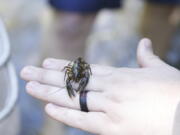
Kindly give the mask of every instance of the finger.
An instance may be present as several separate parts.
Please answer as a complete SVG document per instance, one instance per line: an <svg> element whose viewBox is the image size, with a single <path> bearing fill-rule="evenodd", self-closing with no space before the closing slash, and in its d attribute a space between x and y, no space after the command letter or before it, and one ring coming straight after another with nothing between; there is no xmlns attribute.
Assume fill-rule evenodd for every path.
<svg viewBox="0 0 180 135"><path fill-rule="evenodd" d="M145 38L141 40L138 46L137 53L137 58L138 62L141 67L154 67L167 65L161 60L160 59L160 58L153 53L152 44L152 43L149 39Z"/></svg>
<svg viewBox="0 0 180 135"><path fill-rule="evenodd" d="M30 66L23 68L23 70L21 72L21 76L24 80L31 81L37 81L41 83L56 86L61 87L65 87L66 85L64 79L64 73L62 72L50 70L45 69L41 68L33 67L34 66ZM92 75L90 78L89 83L87 85L86 89L92 91L103 91L104 89L104 81L103 77L99 77L99 76Z"/></svg>
<svg viewBox="0 0 180 135"><path fill-rule="evenodd" d="M75 94L77 95L73 98L70 98L68 94L66 89L55 87L47 85L44 85L37 82L29 82L28 84L27 82L26 88L27 92L31 95L35 97L44 101L49 102L62 106L74 109L76 109L80 110L79 95L80 94ZM96 112L100 111L104 112L105 108L104 110L106 104L106 100L103 98L102 93L98 92L88 92L87 97L87 105L89 110L92 111L96 111ZM98 98L98 103L97 101Z"/></svg>
<svg viewBox="0 0 180 135"><path fill-rule="evenodd" d="M57 106L53 104L50 104L46 105L45 109L48 115L52 117L54 119L70 126L75 127L73 128L78 128L92 133L99 134L100 134L104 127L108 121L105 114L100 112L91 112L87 113L76 110L71 109L58 106Z"/></svg>
<svg viewBox="0 0 180 135"><path fill-rule="evenodd" d="M57 59L49 58L47 59L45 59L42 65L44 68L54 70L62 71L62 69L70 63L69 61ZM90 66L92 71L92 74L97 75L108 75L112 73L115 69L116 68L105 66L103 66L91 64Z"/></svg>

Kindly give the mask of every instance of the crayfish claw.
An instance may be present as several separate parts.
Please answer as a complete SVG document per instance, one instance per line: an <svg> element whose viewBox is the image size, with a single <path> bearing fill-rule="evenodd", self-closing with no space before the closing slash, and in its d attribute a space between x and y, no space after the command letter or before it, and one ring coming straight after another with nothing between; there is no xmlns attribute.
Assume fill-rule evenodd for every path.
<svg viewBox="0 0 180 135"><path fill-rule="evenodd" d="M66 86L68 93L68 94L70 98L75 97L75 93L71 84L71 80L69 79L67 79L66 82Z"/></svg>
<svg viewBox="0 0 180 135"><path fill-rule="evenodd" d="M84 90L89 81L89 80L88 76L87 78L82 78L80 81L79 86L77 90L77 92L80 92Z"/></svg>
<svg viewBox="0 0 180 135"><path fill-rule="evenodd" d="M75 97L75 92L72 90L67 90L68 92L68 94L70 98Z"/></svg>

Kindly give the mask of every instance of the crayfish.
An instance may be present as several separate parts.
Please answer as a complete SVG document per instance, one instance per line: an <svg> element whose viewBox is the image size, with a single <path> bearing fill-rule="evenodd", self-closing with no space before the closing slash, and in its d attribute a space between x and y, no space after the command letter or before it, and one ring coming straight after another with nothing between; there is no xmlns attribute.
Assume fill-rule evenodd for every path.
<svg viewBox="0 0 180 135"><path fill-rule="evenodd" d="M77 92L77 93L82 91L85 90L86 87L89 81L90 75L92 75L91 69L89 64L84 61L80 56L79 58L78 58L74 61L70 62L68 65L63 68L63 72L65 69L65 74L64 79L66 83L66 88L68 92L68 94L70 98L75 97L75 92ZM78 85L77 89L73 87L73 83L77 83Z"/></svg>

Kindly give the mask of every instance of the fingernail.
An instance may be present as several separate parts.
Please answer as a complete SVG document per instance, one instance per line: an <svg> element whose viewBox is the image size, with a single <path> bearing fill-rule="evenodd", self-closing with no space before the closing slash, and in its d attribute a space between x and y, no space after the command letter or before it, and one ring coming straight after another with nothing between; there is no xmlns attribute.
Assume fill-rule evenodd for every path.
<svg viewBox="0 0 180 135"><path fill-rule="evenodd" d="M53 61L49 59L45 60L45 61L43 65L45 67L49 68L53 67Z"/></svg>
<svg viewBox="0 0 180 135"><path fill-rule="evenodd" d="M24 74L28 74L26 75L31 74L32 74L33 70L32 67L25 67L22 72Z"/></svg>
<svg viewBox="0 0 180 135"><path fill-rule="evenodd" d="M143 40L143 44L145 48L145 49L152 50L152 44L151 40L150 40L146 38Z"/></svg>

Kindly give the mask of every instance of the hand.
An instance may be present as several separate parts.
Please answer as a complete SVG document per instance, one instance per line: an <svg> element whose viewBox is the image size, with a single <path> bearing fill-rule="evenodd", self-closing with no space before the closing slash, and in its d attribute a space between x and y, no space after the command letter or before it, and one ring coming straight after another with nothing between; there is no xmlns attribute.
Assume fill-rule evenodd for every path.
<svg viewBox="0 0 180 135"><path fill-rule="evenodd" d="M92 75L86 88L90 91L87 96L88 107L90 111L89 113L81 112L79 104L79 95L72 99L70 99L64 86L64 73L60 70L70 62L62 60L50 59L45 60L43 64L43 68L39 68L30 66L24 68L21 73L22 78L28 81L26 88L29 94L37 98L48 102L44 110L53 118L70 126L91 132L92 133L104 135L171 135L176 108L180 99L180 72L174 68L166 64L153 54L150 40L144 38L139 44L137 52L138 62L141 68L119 68L91 65L93 75Z"/></svg>

